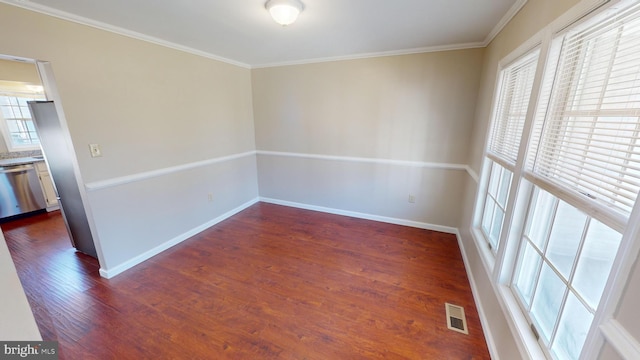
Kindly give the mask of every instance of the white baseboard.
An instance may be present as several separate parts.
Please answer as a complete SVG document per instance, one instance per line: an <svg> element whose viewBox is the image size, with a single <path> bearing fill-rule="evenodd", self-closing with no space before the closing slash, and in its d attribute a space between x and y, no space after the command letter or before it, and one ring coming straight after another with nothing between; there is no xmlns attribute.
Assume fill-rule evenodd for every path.
<svg viewBox="0 0 640 360"><path fill-rule="evenodd" d="M478 290L468 259L459 231L456 229L456 236L463 260L465 269L470 285L472 293L481 324L487 346L489 350L491 359L498 360L500 359L498 350L497 350L494 337L489 326L489 320L486 315L482 302L479 296Z"/></svg>
<svg viewBox="0 0 640 360"><path fill-rule="evenodd" d="M436 231L453 234L457 233L457 228L426 223L403 219L381 216L345 210L312 205L276 199L271 198L259 197L260 201L263 202L286 206L340 215L394 224Z"/></svg>
<svg viewBox="0 0 640 360"><path fill-rule="evenodd" d="M498 303L514 341L520 355L519 359L527 359L534 360L547 358L543 352L534 336L524 315L520 310L516 300L513 294L506 285L498 284L492 280L492 270L495 264L488 265L489 257L483 255L485 251L489 252L488 247L480 245L477 235L477 230L470 226L469 231L471 238L470 240L478 254L479 258L491 285L491 289L495 295ZM463 259L470 282L473 281L472 290L485 335L489 350L493 359L499 359L499 346L504 340L495 336L491 331L489 324L497 322L486 315L485 308L480 300L478 289L473 275L469 275L470 271L466 249L463 245L461 235L458 234Z"/></svg>
<svg viewBox="0 0 640 360"><path fill-rule="evenodd" d="M208 222L175 237L162 244L155 247L125 262L108 269L102 268L99 271L101 276L108 279L113 277L181 242L234 215L259 201L310 210L377 221L419 228L447 233L456 234L457 230L456 228L402 219L388 217L323 207L299 203L269 198L260 197L252 200L235 208Z"/></svg>
<svg viewBox="0 0 640 360"><path fill-rule="evenodd" d="M340 215L418 228L448 233L456 235L459 247L462 255L465 268L481 323L485 337L492 359L499 359L498 354L490 328L488 325L489 321L484 312L481 300L478 296L478 292L474 277L470 270L468 260L459 232L457 228L438 225L402 219L369 214L312 205L270 198L259 197L237 207L208 222L186 232L152 249L110 269L100 269L100 275L108 279L113 277L181 242L234 215L239 212L260 201L262 202Z"/></svg>
<svg viewBox="0 0 640 360"><path fill-rule="evenodd" d="M60 209L59 205L53 205L49 207L46 207L46 211L48 212L57 211L55 210L60 210Z"/></svg>
<svg viewBox="0 0 640 360"><path fill-rule="evenodd" d="M131 259L112 268L108 269L101 268L99 271L102 277L109 279L127 270L164 251L169 248L174 246L195 235L228 218L258 202L259 198L255 198L205 223L173 238L164 243L157 246Z"/></svg>
<svg viewBox="0 0 640 360"><path fill-rule="evenodd" d="M346 216L430 230L448 233L456 235L459 247L462 255L465 268L481 323L484 334L492 359L499 359L494 338L488 325L489 321L483 310L482 302L478 296L478 289L471 271L465 249L459 232L457 228L431 224L427 223L375 215L325 207L263 197L259 197L237 207L208 222L186 232L152 249L110 269L100 269L100 276L109 279L135 266L173 246L178 244L187 239L226 219L260 201L262 202Z"/></svg>
<svg viewBox="0 0 640 360"><path fill-rule="evenodd" d="M492 359L500 359L490 327L488 326L489 320L484 312L477 288L460 235L459 230L455 228L408 220L354 212L299 203L269 198L260 197L260 201L264 202L322 212L359 218L425 229L455 234L463 259L463 261L474 299L487 345Z"/></svg>

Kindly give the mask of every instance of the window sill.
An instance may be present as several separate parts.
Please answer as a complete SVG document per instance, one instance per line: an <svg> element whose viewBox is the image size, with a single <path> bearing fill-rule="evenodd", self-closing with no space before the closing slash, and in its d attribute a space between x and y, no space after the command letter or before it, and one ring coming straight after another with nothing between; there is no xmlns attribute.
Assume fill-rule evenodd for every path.
<svg viewBox="0 0 640 360"><path fill-rule="evenodd" d="M508 286L499 284L494 280L493 271L495 264L495 258L484 241L484 236L478 228L472 227L471 233L481 258L499 302L519 351L522 358L534 360L545 359L547 358L531 330L528 322L522 313L517 301Z"/></svg>
<svg viewBox="0 0 640 360"><path fill-rule="evenodd" d="M547 358L545 354L533 333L528 322L522 313L517 301L511 291L506 285L494 284L494 288L497 292L498 297L500 300L502 308L521 355L523 359L530 359L535 360Z"/></svg>
<svg viewBox="0 0 640 360"><path fill-rule="evenodd" d="M493 280L493 270L495 266L495 259L494 255L489 248L486 241L484 236L480 229L476 227L471 227L471 233L473 238L477 249L479 253L486 271L491 279Z"/></svg>
<svg viewBox="0 0 640 360"><path fill-rule="evenodd" d="M8 152L12 153L16 153L28 151L35 151L40 150L42 149L38 146L39 147L14 147L8 148Z"/></svg>

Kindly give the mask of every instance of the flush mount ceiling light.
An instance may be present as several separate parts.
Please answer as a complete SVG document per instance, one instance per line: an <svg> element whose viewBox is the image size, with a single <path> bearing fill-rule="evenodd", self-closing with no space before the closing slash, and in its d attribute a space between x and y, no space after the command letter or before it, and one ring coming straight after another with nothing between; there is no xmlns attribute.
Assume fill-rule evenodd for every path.
<svg viewBox="0 0 640 360"><path fill-rule="evenodd" d="M304 8L303 3L299 0L269 0L265 3L265 7L270 13L275 22L284 26L290 25L295 22L299 14Z"/></svg>

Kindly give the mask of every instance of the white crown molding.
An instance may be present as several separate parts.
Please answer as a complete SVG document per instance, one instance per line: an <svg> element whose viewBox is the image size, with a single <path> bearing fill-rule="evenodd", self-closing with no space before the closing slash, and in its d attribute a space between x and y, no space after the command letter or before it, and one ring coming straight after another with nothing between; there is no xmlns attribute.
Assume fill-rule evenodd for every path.
<svg viewBox="0 0 640 360"><path fill-rule="evenodd" d="M64 20L73 22L139 40L191 54L218 61L244 68L251 69L250 65L203 51L171 42L158 38L105 23L80 16L63 11L39 4L33 3L27 0L0 0L0 2Z"/></svg>
<svg viewBox="0 0 640 360"><path fill-rule="evenodd" d="M354 60L370 58L416 54L447 51L461 50L486 47L485 46L484 42L475 42L471 43L467 43L435 46L407 49L379 52L366 53L331 57L306 59L293 61L260 64L251 66L252 69L299 65L311 64L328 62Z"/></svg>
<svg viewBox="0 0 640 360"><path fill-rule="evenodd" d="M494 39L522 8L527 2L527 0L517 0L511 7L508 11L501 19L487 36L481 45L484 47L488 46L490 42Z"/></svg>
<svg viewBox="0 0 640 360"><path fill-rule="evenodd" d="M491 41L524 5L527 0L519 0L510 9L483 42L476 42L425 47L387 51L318 58L305 59L282 62L266 63L253 65L220 56L214 54L147 35L95 20L80 16L39 4L33 3L27 0L0 0L0 2L64 20L73 22L139 40L191 54L241 67L248 69L254 69L285 66L363 59L370 58L417 54L435 52L461 50L486 47Z"/></svg>

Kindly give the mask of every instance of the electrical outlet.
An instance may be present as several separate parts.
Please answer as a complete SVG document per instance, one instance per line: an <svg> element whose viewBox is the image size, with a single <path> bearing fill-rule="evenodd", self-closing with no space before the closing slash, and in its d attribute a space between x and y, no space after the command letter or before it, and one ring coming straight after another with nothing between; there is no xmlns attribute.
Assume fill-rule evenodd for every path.
<svg viewBox="0 0 640 360"><path fill-rule="evenodd" d="M416 197L415 199L415 195L411 194L409 194L408 198L408 202L411 203L415 203Z"/></svg>
<svg viewBox="0 0 640 360"><path fill-rule="evenodd" d="M100 157L102 156L100 146L97 144L89 144L90 151L91 155L91 157Z"/></svg>
<svg viewBox="0 0 640 360"><path fill-rule="evenodd" d="M214 194L210 193L208 195L208 200L209 202L213 202L213 195Z"/></svg>

